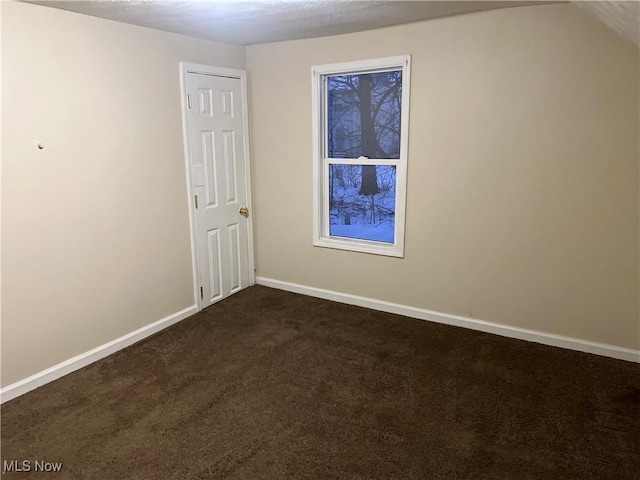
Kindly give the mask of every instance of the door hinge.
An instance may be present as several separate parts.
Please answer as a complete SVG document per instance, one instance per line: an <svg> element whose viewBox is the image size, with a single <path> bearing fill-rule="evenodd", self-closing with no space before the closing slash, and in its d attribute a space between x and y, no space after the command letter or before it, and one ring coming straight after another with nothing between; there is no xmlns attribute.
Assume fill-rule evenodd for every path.
<svg viewBox="0 0 640 480"><path fill-rule="evenodd" d="M201 301L202 299L203 301L203 288L201 285L200 290Z"/></svg>
<svg viewBox="0 0 640 480"><path fill-rule="evenodd" d="M196 194L194 197L195 208L198 209L198 198Z"/></svg>
<svg viewBox="0 0 640 480"><path fill-rule="evenodd" d="M192 109L191 96L189 95L187 95L188 105L188 109Z"/></svg>

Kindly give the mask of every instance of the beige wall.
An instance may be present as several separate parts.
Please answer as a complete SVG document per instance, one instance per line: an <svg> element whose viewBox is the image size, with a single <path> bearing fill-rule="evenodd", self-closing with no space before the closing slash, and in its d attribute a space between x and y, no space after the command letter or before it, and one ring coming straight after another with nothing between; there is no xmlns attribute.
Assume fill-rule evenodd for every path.
<svg viewBox="0 0 640 480"><path fill-rule="evenodd" d="M635 349L640 348L639 295L639 78L637 49L570 4L510 9L456 17L356 34L248 47L257 267L260 276L520 327ZM312 247L312 198L311 89L310 69L312 65L403 54L412 54L411 113L405 259L398 259Z"/></svg>
<svg viewBox="0 0 640 480"><path fill-rule="evenodd" d="M194 304L180 101L178 61L186 61L245 69L245 49L207 42L34 5L2 2L2 385L5 386ZM46 147L41 151L35 148L39 141Z"/></svg>

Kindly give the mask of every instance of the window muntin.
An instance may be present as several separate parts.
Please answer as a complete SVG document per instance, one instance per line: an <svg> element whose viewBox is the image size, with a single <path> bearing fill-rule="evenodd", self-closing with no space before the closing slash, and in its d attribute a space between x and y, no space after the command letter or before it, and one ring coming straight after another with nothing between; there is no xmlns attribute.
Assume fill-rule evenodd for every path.
<svg viewBox="0 0 640 480"><path fill-rule="evenodd" d="M395 256L403 256L408 115L409 71L409 56L313 67L314 155L314 245Z"/></svg>

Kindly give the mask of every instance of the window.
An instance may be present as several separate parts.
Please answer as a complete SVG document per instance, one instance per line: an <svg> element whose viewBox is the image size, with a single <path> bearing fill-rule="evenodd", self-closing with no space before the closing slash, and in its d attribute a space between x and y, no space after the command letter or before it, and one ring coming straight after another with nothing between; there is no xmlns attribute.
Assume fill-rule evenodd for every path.
<svg viewBox="0 0 640 480"><path fill-rule="evenodd" d="M403 257L404 243L405 200L408 133L410 56L404 56L312 67L313 97L314 170L314 245L384 255Z"/></svg>

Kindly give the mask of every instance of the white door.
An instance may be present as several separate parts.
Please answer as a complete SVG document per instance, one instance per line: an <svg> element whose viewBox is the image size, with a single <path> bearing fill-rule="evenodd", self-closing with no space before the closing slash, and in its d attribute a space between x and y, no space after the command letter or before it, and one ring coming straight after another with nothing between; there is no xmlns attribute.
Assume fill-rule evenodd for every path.
<svg viewBox="0 0 640 480"><path fill-rule="evenodd" d="M193 73L186 70L184 81L187 95L186 110L190 179L195 224L196 270L197 294L200 300L200 308L204 308L239 291L253 283L250 271L253 263L250 259L249 196L248 160L245 154L245 120L246 110L243 105L243 86L240 78Z"/></svg>

